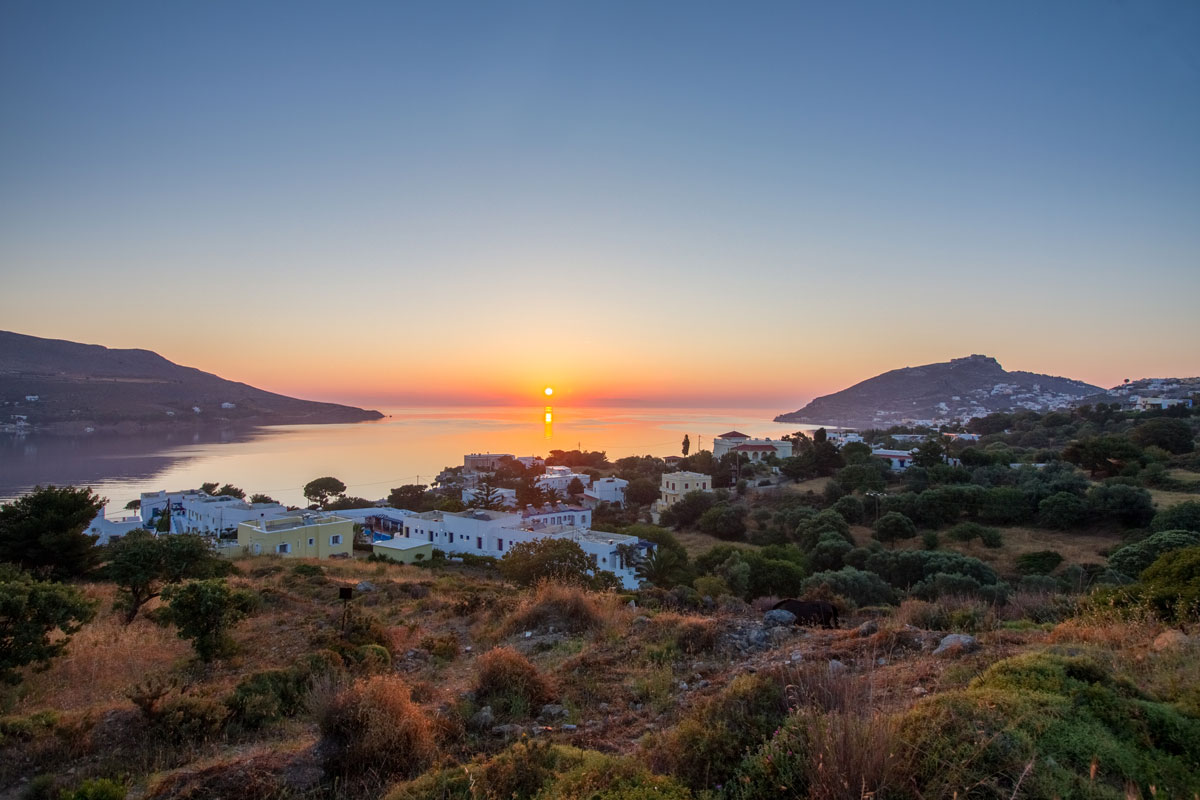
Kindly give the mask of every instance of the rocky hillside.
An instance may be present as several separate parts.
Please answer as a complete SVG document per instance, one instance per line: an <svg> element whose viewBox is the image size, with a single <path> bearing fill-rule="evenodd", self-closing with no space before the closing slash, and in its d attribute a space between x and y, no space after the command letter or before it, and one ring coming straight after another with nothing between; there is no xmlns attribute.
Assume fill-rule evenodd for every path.
<svg viewBox="0 0 1200 800"><path fill-rule="evenodd" d="M313 402L273 393L174 363L153 352L139 349L116 349L0 331L0 423L10 424L21 422L37 429L76 433L90 428L148 429L185 424L237 423L258 425L355 422L382 418L380 412L329 403Z"/></svg>
<svg viewBox="0 0 1200 800"><path fill-rule="evenodd" d="M993 358L981 354L944 362L894 370L864 381L839 392L815 399L802 409L775 417L776 421L869 428L881 428L902 424L940 424L963 421L991 413L1026 409L1043 411L1070 406L1081 398L1104 391L1098 387L1071 379L1020 371L1007 371Z"/></svg>

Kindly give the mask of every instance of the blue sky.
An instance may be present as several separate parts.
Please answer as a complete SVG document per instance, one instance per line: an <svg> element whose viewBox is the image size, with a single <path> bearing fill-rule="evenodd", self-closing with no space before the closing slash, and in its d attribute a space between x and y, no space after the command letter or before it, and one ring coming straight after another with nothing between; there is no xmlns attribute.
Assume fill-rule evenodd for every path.
<svg viewBox="0 0 1200 800"><path fill-rule="evenodd" d="M1110 384L1130 376L1200 373L1200 13L1198 3L186 3L3 2L0 14L0 270L10 288L0 299L2 327L38 335L157 350L172 359L270 388L331 398L466 399L511 397L546 382L574 388L581 399L634 396L742 401L745 394L786 406L889 369L984 351L1007 366ZM714 365L738 363L738 385Z"/></svg>

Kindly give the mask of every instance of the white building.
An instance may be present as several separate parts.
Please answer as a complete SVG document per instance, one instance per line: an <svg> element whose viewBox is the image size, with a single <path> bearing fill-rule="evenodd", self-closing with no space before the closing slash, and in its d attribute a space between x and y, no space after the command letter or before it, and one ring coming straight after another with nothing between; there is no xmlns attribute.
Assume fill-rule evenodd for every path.
<svg viewBox="0 0 1200 800"><path fill-rule="evenodd" d="M837 429L827 430L827 440L839 448L850 443L862 443L864 440L860 433L855 429L846 428L842 429Z"/></svg>
<svg viewBox="0 0 1200 800"><path fill-rule="evenodd" d="M623 507L625 503L625 493L628 481L614 477L605 477L597 480L585 489L584 496L584 502L591 504L597 504L601 502L605 502Z"/></svg>
<svg viewBox="0 0 1200 800"><path fill-rule="evenodd" d="M205 493L193 491L171 492L159 492L141 494L140 516L143 524L150 528L156 528L160 517L169 506L171 518L170 533L188 533L215 536L236 534L239 524L243 522L267 520L285 516L290 513L286 507L277 503L265 503L251 504L232 496L211 496Z"/></svg>
<svg viewBox="0 0 1200 800"><path fill-rule="evenodd" d="M736 431L731 431L714 438L713 443L713 456L718 459L728 452L738 452L747 455L751 460L758 461L771 455L775 456L781 459L792 457L792 445L790 441L774 440L769 438L757 439Z"/></svg>
<svg viewBox="0 0 1200 800"><path fill-rule="evenodd" d="M595 569L614 572L625 588L637 588L636 562L655 548L654 544L631 536L597 532L589 529L590 511L576 507L559 507L551 509L540 509L517 513L483 510L470 510L462 512L428 512L413 515L405 521L403 535L407 539L427 542L449 554L466 553L501 558L517 543L537 541L546 538L560 538L576 542L591 559Z"/></svg>
<svg viewBox="0 0 1200 800"><path fill-rule="evenodd" d="M872 451L872 457L879 458L887 462L891 470L896 471L902 471L907 469L912 463L912 450L898 450L878 449Z"/></svg>
<svg viewBox="0 0 1200 800"><path fill-rule="evenodd" d="M1193 401L1189 398L1142 397L1142 396L1135 395L1130 397L1130 401L1134 408L1139 411L1156 410L1165 410L1172 407L1181 406L1189 408L1193 407Z"/></svg>
<svg viewBox="0 0 1200 800"><path fill-rule="evenodd" d="M515 459L519 462L527 469L534 467L544 466L545 462L543 458L536 456L522 456Z"/></svg>
<svg viewBox="0 0 1200 800"><path fill-rule="evenodd" d="M95 542L96 546L105 545L135 530L144 528L140 516L126 516L111 520L106 518L107 506L104 506L85 531L89 535L95 535L99 537Z"/></svg>
<svg viewBox="0 0 1200 800"><path fill-rule="evenodd" d="M575 473L569 466L548 466L544 474L539 476L535 479L535 483L541 490L553 489L562 494L566 494L571 481L578 478L585 488L591 484L591 477L583 473Z"/></svg>
<svg viewBox="0 0 1200 800"><path fill-rule="evenodd" d="M497 487L493 487L492 491L493 495L500 505L506 508L514 508L516 505L516 490L507 488ZM477 485L464 488L461 493L461 498L464 503L471 503L483 495L482 489Z"/></svg>

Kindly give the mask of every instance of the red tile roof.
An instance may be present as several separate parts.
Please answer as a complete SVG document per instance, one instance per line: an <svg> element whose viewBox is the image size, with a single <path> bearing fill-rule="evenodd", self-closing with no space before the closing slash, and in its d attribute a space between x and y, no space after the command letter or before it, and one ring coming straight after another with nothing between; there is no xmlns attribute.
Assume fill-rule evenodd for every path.
<svg viewBox="0 0 1200 800"><path fill-rule="evenodd" d="M747 439L752 438L747 435L739 432L735 430L720 435L716 438L727 439L734 439L738 438L743 439Z"/></svg>

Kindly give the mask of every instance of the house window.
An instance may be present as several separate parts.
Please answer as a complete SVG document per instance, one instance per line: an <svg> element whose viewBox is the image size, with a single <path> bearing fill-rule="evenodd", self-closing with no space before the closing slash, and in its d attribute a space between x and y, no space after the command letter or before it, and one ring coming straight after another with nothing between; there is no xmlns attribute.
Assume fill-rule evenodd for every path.
<svg viewBox="0 0 1200 800"><path fill-rule="evenodd" d="M685 491L688 490L690 485L686 483L685 484Z"/></svg>
<svg viewBox="0 0 1200 800"><path fill-rule="evenodd" d="M483 549L483 540L481 536L475 538L477 538L477 549Z"/></svg>
<svg viewBox="0 0 1200 800"><path fill-rule="evenodd" d="M454 534L453 532L449 532L448 537L449 535L449 542L452 543L454 542Z"/></svg>
<svg viewBox="0 0 1200 800"><path fill-rule="evenodd" d="M290 553L290 543L279 543L276 548L276 553L282 554L286 554Z"/></svg>
<svg viewBox="0 0 1200 800"><path fill-rule="evenodd" d="M342 542L342 535L332 535L330 538L330 545L340 545Z"/></svg>
<svg viewBox="0 0 1200 800"><path fill-rule="evenodd" d="M502 551L504 548L504 544L503 539L497 539L497 549Z"/></svg>
<svg viewBox="0 0 1200 800"><path fill-rule="evenodd" d="M309 538L308 541L308 546L311 547L315 546L315 538Z"/></svg>

